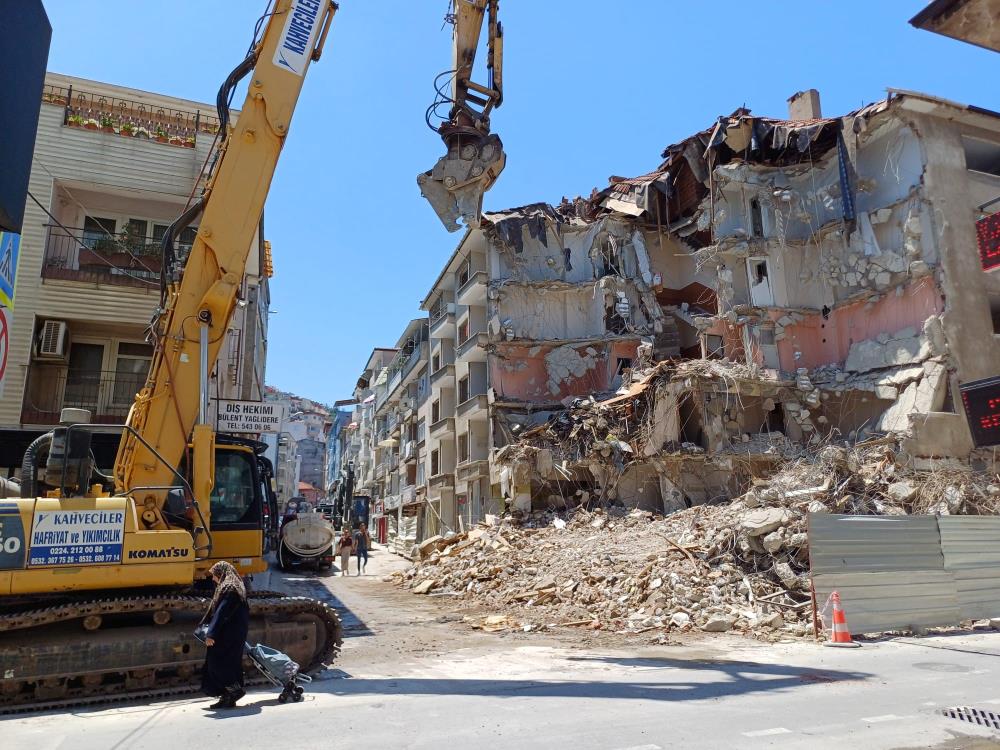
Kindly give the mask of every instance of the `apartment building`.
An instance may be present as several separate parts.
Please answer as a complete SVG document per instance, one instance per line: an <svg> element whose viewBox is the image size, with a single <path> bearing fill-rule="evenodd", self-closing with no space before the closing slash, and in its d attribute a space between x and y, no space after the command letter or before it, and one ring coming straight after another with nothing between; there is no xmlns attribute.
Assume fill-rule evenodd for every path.
<svg viewBox="0 0 1000 750"><path fill-rule="evenodd" d="M12 472L29 441L59 420L60 409L70 406L89 409L95 422L123 423L137 390L143 385L153 352L144 335L155 308L160 304L160 242L166 229L202 186L202 165L209 161L219 125L214 106L49 72L43 94L29 186L32 196L26 206L5 382L0 399L0 467ZM260 399L264 380L271 264L269 246L258 235L251 248L239 304L213 372L212 397ZM95 452L101 467L112 462L118 436L95 436ZM197 226L184 229L177 242L181 255L190 250Z"/></svg>
<svg viewBox="0 0 1000 750"><path fill-rule="evenodd" d="M377 537L383 542L388 538L390 517L385 512L385 476L384 469L376 469L382 462L382 456L376 454L377 443L382 439L378 434L375 417L377 389L388 382L388 366L397 353L397 349L375 347L369 357L359 377L353 393L355 404L351 418L344 432L342 463L345 467L350 461L355 469L354 492L356 496L369 498L372 515L373 527L378 529Z"/></svg>

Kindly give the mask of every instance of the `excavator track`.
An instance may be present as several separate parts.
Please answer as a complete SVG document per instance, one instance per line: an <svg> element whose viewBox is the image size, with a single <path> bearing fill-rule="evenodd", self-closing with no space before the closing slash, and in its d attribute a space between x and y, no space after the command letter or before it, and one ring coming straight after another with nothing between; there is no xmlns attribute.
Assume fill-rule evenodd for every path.
<svg viewBox="0 0 1000 750"><path fill-rule="evenodd" d="M204 648L193 636L193 630L208 606L207 598L181 593L144 596L129 596L57 603L49 606L0 613L0 714L176 696L199 691ZM335 659L342 642L342 627L336 612L321 601L271 592L251 592L249 597L251 626L248 641L264 643L287 653L309 673ZM255 669L245 660L249 685L264 682Z"/></svg>

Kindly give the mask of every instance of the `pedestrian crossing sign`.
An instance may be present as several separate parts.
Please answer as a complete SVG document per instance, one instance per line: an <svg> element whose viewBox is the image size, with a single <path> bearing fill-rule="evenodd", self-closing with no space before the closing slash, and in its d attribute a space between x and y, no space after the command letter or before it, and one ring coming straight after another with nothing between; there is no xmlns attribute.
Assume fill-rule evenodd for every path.
<svg viewBox="0 0 1000 750"><path fill-rule="evenodd" d="M14 309L14 295L20 240L20 234L0 231L0 307Z"/></svg>

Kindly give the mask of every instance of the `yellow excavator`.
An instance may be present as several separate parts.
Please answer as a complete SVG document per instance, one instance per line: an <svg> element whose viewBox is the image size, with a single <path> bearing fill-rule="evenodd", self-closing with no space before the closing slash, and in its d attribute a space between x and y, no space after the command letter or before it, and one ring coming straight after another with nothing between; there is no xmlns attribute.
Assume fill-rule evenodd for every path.
<svg viewBox="0 0 1000 750"><path fill-rule="evenodd" d="M264 571L278 524L271 466L259 441L216 434L209 420L209 367L216 359L231 318L269 187L309 65L320 58L337 6L332 0L277 0L261 20L248 56L226 77L217 97L221 141L203 193L164 234L161 304L150 330L156 349L147 381L129 412L111 475L97 470L90 447L93 433L109 427L91 424L85 411L65 409L60 426L31 443L22 463L20 498L0 500L0 712L70 705L127 697L156 697L195 689L205 652L192 633L206 606L206 571L216 560L230 560L245 576ZM491 186L505 163L501 143L489 130L489 112L501 102L502 31L497 16L499 0L454 0L447 18L454 25L451 87L440 86L427 118L441 135L448 151L430 171L417 177L421 189L448 228L478 223L483 192ZM322 601L265 591L251 592L251 638L286 652L309 672L332 660L341 645L341 624L334 610ZM484 87L471 81L477 46L488 18L490 83ZM197 237L186 260L174 250L174 237L197 220ZM235 122L229 121L232 92L247 77L247 98ZM450 108L439 124L431 121L444 104Z"/></svg>

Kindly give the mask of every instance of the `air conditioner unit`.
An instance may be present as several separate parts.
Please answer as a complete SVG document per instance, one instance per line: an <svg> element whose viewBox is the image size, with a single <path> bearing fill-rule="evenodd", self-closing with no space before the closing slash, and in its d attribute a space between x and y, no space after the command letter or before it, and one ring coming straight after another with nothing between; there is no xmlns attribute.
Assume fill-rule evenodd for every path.
<svg viewBox="0 0 1000 750"><path fill-rule="evenodd" d="M43 358L65 358L67 349L67 340L68 328L66 322L55 320L46 320L43 324L38 343L38 357Z"/></svg>
<svg viewBox="0 0 1000 750"><path fill-rule="evenodd" d="M403 410L408 410L414 408L414 400L409 397L405 397L400 400L400 408Z"/></svg>
<svg viewBox="0 0 1000 750"><path fill-rule="evenodd" d="M450 302L446 304L447 315L448 314L454 315L456 312L456 303Z"/></svg>

